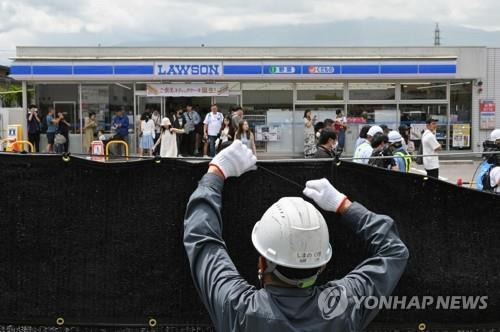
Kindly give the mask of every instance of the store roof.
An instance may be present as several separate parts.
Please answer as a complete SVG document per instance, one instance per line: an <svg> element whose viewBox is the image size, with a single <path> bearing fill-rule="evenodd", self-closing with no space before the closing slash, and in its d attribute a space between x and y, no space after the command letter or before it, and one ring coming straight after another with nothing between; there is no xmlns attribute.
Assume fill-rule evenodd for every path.
<svg viewBox="0 0 500 332"><path fill-rule="evenodd" d="M58 60L150 60L168 59L173 60L179 59L186 60L268 60L305 60L309 59L320 60L383 60L448 59L452 60L457 59L462 49L482 49L486 47L42 47L18 46L16 50L16 56L12 58L17 61Z"/></svg>

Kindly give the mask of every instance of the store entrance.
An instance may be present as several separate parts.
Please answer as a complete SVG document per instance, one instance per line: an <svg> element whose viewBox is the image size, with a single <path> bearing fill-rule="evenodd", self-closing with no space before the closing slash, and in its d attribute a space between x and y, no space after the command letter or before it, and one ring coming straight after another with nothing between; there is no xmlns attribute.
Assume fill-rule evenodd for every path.
<svg viewBox="0 0 500 332"><path fill-rule="evenodd" d="M210 106L212 102L212 97L164 97L164 105L165 115L163 116L168 116L173 113L180 108L185 109L186 105L191 104L195 110L199 112L202 117L209 112Z"/></svg>

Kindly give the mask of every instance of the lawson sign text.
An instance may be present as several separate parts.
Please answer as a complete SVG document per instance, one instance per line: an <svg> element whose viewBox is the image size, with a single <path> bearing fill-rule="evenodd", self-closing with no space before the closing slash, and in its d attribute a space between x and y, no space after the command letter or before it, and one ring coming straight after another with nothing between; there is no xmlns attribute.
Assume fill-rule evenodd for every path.
<svg viewBox="0 0 500 332"><path fill-rule="evenodd" d="M222 75L222 63L202 63L198 64L178 63L163 63L161 64L156 64L155 74L159 76L217 76Z"/></svg>

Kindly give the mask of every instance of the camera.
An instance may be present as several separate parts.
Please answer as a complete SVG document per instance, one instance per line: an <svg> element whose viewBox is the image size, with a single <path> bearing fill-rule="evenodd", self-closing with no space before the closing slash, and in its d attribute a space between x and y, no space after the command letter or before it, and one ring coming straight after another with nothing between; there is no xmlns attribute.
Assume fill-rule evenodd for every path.
<svg viewBox="0 0 500 332"><path fill-rule="evenodd" d="M496 142L488 140L487 140L483 142L483 154L482 156L488 163L493 164L499 165L500 163L500 155L498 154L491 154L487 152L500 152L500 145L496 144Z"/></svg>

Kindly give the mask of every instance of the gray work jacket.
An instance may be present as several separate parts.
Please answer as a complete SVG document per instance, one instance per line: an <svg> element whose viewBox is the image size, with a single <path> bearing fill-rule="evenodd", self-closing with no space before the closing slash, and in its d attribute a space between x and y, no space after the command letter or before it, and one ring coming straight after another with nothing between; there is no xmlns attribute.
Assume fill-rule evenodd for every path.
<svg viewBox="0 0 500 332"><path fill-rule="evenodd" d="M355 301L363 296L389 296L395 287L406 266L408 255L408 250L400 238L393 221L390 217L373 213L357 203L353 203L340 221L347 225L365 242L369 257L343 278L325 284L304 289L267 286L263 289L257 289L240 276L229 255L222 236L221 195L223 187L223 180L215 174L205 174L189 201L184 222L184 242L195 286L218 332L220 331L362 331L378 313L377 309L367 309L374 306L372 301L366 308Z"/></svg>

